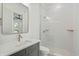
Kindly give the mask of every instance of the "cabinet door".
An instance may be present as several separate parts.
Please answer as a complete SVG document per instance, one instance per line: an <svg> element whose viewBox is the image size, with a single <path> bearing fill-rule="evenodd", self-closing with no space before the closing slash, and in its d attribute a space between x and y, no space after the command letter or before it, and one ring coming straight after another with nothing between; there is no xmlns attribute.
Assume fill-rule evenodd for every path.
<svg viewBox="0 0 79 59"><path fill-rule="evenodd" d="M36 44L32 46L31 50L32 50L30 54L30 56L38 56L39 54L39 46L40 45Z"/></svg>
<svg viewBox="0 0 79 59"><path fill-rule="evenodd" d="M27 48L26 51L26 55L29 56L39 56L39 43L33 45L32 46Z"/></svg>
<svg viewBox="0 0 79 59"><path fill-rule="evenodd" d="M12 56L25 56L25 49L22 50L11 55Z"/></svg>

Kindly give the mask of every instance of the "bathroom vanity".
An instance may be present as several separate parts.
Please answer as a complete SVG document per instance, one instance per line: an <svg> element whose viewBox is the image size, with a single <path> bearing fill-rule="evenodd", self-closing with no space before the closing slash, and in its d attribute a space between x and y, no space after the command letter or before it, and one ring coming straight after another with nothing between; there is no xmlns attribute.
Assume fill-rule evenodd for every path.
<svg viewBox="0 0 79 59"><path fill-rule="evenodd" d="M39 46L40 40L27 40L19 44L16 43L18 42L14 42L14 45L13 43L9 43L1 45L0 46L0 56L39 56Z"/></svg>
<svg viewBox="0 0 79 59"><path fill-rule="evenodd" d="M9 56L39 56L39 43L35 43L37 44L33 44L33 45L23 49L15 53L14 53L11 55Z"/></svg>

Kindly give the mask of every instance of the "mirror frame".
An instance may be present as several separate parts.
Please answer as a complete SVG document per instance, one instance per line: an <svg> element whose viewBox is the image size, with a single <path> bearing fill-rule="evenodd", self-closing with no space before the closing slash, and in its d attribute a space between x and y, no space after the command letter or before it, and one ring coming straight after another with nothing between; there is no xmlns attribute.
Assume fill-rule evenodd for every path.
<svg viewBox="0 0 79 59"><path fill-rule="evenodd" d="M23 31L21 34L23 34L23 33L28 33L29 32L29 7L23 4L23 3L19 3L20 4L27 8L27 14L28 14L27 16L27 32L25 32ZM1 3L1 6L2 6L1 11L2 11L1 18L2 19L2 27L1 27L2 29L1 29L2 34L17 34L17 33L5 33L3 32L3 4L5 4L5 3ZM18 4L18 3L17 4Z"/></svg>

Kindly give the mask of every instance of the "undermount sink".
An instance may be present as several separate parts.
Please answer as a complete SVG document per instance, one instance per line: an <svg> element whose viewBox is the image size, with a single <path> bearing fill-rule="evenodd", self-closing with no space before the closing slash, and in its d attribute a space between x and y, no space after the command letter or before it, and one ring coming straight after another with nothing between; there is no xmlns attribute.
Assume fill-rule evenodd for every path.
<svg viewBox="0 0 79 59"><path fill-rule="evenodd" d="M33 42L29 40L24 40L26 41L21 41L16 43L16 46L20 46L25 44L29 44Z"/></svg>
<svg viewBox="0 0 79 59"><path fill-rule="evenodd" d="M22 38L20 42L18 41L9 42L8 44L4 44L10 47L19 47L23 45L27 45L33 43L33 41L29 40L24 40L23 42Z"/></svg>

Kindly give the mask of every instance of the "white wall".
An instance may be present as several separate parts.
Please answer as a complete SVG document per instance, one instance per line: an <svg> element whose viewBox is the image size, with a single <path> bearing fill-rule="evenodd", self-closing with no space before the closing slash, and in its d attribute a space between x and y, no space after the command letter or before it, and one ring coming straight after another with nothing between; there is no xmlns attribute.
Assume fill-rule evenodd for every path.
<svg viewBox="0 0 79 59"><path fill-rule="evenodd" d="M73 32L67 31L67 29L71 26L73 26L73 21L74 17L73 19L74 15L74 13L73 9L74 11L73 7L74 9L73 4L58 4L52 3L54 4L42 4L42 9L43 7L42 12L43 16L47 16L50 17L50 20L48 20L49 23L48 24L49 32L46 33L50 36L47 36L49 37L42 35L42 37L47 37L47 39L45 38L46 39L42 38L42 42L43 40L42 44L45 46L46 46L51 49L55 48L62 49L66 50L67 51L71 54L73 53ZM41 30L42 30L46 27L42 27ZM42 23L44 21L42 17Z"/></svg>
<svg viewBox="0 0 79 59"><path fill-rule="evenodd" d="M74 35L74 55L75 55L79 56L79 4L74 4L75 12L74 10L75 14L74 17L75 15L74 24L74 30L75 28Z"/></svg>
<svg viewBox="0 0 79 59"><path fill-rule="evenodd" d="M53 40L54 38L54 48L64 49L65 50L72 54L73 50L73 32L70 32L66 30L70 27L68 26L72 26L73 22L73 18L74 20L73 15L74 17L73 12L73 4L52 4L56 7L51 6L54 7L50 10L53 12L51 12L50 16L52 17L51 23L52 22L54 22L50 24L52 24L50 28L52 33L51 36L53 34L54 35ZM53 10L54 11L52 11L52 10ZM52 15L53 16L51 16L51 15ZM53 31L52 32L52 30L53 30Z"/></svg>
<svg viewBox="0 0 79 59"><path fill-rule="evenodd" d="M22 34L22 35L25 41L25 39L39 39L39 4L30 4L29 7L29 32L27 33ZM10 42L17 41L17 35L16 34L12 34L8 35L10 34L6 35L5 35L1 33L2 29L1 25L2 26L1 24L0 27L0 44L2 44ZM1 9L1 8L0 7L0 9Z"/></svg>

